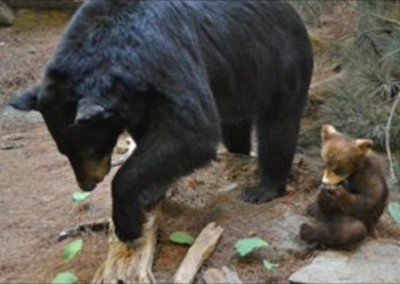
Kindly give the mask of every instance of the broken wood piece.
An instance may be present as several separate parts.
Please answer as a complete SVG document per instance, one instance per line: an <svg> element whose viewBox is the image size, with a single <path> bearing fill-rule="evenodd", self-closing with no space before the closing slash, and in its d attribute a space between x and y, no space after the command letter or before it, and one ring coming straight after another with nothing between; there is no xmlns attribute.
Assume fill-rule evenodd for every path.
<svg viewBox="0 0 400 284"><path fill-rule="evenodd" d="M117 284L136 283L156 283L152 273L152 269L154 254L156 249L157 235L157 230L156 217L152 215L148 217L148 221L145 223L143 231L143 236L132 244L126 244L119 241L114 232L113 226L111 226L111 232L109 240L109 250L106 260L96 273L91 283L113 283Z"/></svg>
<svg viewBox="0 0 400 284"><path fill-rule="evenodd" d="M90 231L96 232L103 231L108 231L110 224L111 220L109 218L105 219L104 218L102 219L88 223L80 224L76 226L60 232L58 237L58 241L60 241L64 240L68 238L76 237L82 233Z"/></svg>
<svg viewBox="0 0 400 284"><path fill-rule="evenodd" d="M210 268L206 270L203 277L204 281L208 284L219 283L241 284L242 282L236 272L229 269L229 268L225 266L221 268L223 269Z"/></svg>
<svg viewBox="0 0 400 284"><path fill-rule="evenodd" d="M112 167L118 166L123 164L131 155L135 149L136 148L136 144L132 138L130 137L129 137L125 139L125 141L126 145L123 146L124 148L127 147L127 149L124 153L124 154L119 157L119 158L112 161ZM119 147L121 147L122 146L117 146L116 149ZM119 150L117 151L121 152L121 150Z"/></svg>
<svg viewBox="0 0 400 284"><path fill-rule="evenodd" d="M174 276L174 283L192 283L203 262L208 258L215 248L224 230L222 227L218 226L213 222L208 224L201 232L187 253L178 270Z"/></svg>

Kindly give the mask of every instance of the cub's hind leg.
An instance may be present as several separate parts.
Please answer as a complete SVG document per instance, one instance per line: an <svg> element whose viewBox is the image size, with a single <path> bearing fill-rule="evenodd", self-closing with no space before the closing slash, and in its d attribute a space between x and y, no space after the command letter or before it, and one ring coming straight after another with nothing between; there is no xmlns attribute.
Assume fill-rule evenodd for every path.
<svg viewBox="0 0 400 284"><path fill-rule="evenodd" d="M319 222L316 225L302 224L300 228L300 238L305 241L318 243L319 245L333 247L342 248L346 249L350 248L364 240L367 235L367 229L364 224L360 221L356 219L349 217L341 217L331 221Z"/></svg>

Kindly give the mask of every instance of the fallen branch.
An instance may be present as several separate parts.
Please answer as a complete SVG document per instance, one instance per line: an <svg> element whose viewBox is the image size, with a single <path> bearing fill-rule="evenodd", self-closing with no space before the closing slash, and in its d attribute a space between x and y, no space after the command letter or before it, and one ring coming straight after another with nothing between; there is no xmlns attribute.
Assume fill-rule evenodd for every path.
<svg viewBox="0 0 400 284"><path fill-rule="evenodd" d="M155 215L151 215L144 226L143 237L138 240L132 245L128 245L119 241L114 233L113 226L111 226L112 234L110 234L108 255L106 260L96 273L91 283L114 283L118 284L131 283L156 283L152 271L153 259L156 248L157 236L157 228Z"/></svg>
<svg viewBox="0 0 400 284"><path fill-rule="evenodd" d="M400 92L399 92L396 97L391 110L390 113L385 130L385 142L386 150L388 157L390 168L391 181L396 184L398 181L396 177L394 169L393 160L390 147L390 132L392 120L394 115L395 111L397 108L400 98Z"/></svg>
<svg viewBox="0 0 400 284"><path fill-rule="evenodd" d="M214 223L210 223L204 228L191 247L186 255L174 277L174 283L192 283L195 277L203 262L208 258L215 248L224 230L223 228L218 226Z"/></svg>
<svg viewBox="0 0 400 284"><path fill-rule="evenodd" d="M221 268L223 269L210 268L206 270L203 277L204 281L208 284L219 283L241 284L242 282L236 273L225 266Z"/></svg>

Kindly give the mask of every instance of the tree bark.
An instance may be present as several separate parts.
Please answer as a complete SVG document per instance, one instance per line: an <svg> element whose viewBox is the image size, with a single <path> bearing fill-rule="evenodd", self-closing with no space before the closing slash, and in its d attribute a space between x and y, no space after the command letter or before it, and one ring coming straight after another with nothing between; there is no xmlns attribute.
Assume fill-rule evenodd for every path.
<svg viewBox="0 0 400 284"><path fill-rule="evenodd" d="M68 10L72 11L77 9L84 0L5 0L6 3L11 7L15 9L21 9L25 8L30 9L53 9Z"/></svg>

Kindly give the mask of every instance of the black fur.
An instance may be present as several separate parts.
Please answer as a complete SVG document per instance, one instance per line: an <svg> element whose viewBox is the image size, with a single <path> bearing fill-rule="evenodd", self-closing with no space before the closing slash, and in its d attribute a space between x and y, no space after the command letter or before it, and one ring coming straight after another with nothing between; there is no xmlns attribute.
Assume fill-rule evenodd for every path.
<svg viewBox="0 0 400 284"><path fill-rule="evenodd" d="M205 164L215 157L217 145L221 138L231 152L249 154L251 129L254 124L257 130L261 182L259 188L245 192L245 199L252 202L264 202L284 194L286 181L294 155L300 119L306 99L312 71L312 51L307 33L300 19L288 3L280 1L150 1L94 0L85 2L74 16L49 64L38 94L37 104L61 152L67 154L76 172L80 161L92 158L88 151L96 154L97 159L110 153L120 132L125 128L137 142L137 149L116 175L112 183L113 215L117 234L121 240L131 240L140 237L144 218L143 209L149 207L162 198L169 184L178 178ZM78 101L88 97L93 104L89 115L78 109ZM104 119L100 112L104 109L107 115ZM91 117L97 117L92 124Z"/></svg>

